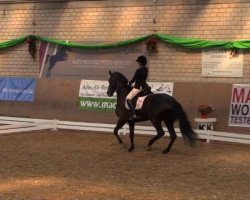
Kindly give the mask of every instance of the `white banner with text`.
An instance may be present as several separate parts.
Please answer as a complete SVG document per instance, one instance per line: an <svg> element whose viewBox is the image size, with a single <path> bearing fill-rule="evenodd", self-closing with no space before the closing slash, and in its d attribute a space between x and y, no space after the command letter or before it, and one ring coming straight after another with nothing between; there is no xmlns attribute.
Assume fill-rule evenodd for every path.
<svg viewBox="0 0 250 200"><path fill-rule="evenodd" d="M81 110L95 111L104 112L112 112L115 110L116 106L116 95L115 93L113 97L108 97L106 93L107 93L108 87L108 83L107 81L85 80L81 80L80 89L79 88L78 109ZM166 93L172 96L173 92L173 83L161 82L148 82L149 87L150 86L153 93Z"/></svg>
<svg viewBox="0 0 250 200"><path fill-rule="evenodd" d="M243 51L239 49L227 50L219 48L214 48L210 49L203 49L202 52L202 76L209 77L243 77Z"/></svg>
<svg viewBox="0 0 250 200"><path fill-rule="evenodd" d="M232 93L230 109L229 124L229 126L235 126L246 127L250 127L250 84L234 84L232 89Z"/></svg>

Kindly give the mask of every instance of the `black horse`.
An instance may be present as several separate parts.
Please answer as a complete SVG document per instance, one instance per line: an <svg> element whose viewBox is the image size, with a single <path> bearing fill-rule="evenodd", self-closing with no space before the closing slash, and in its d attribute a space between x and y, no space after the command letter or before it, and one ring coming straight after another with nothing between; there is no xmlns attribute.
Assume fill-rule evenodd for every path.
<svg viewBox="0 0 250 200"><path fill-rule="evenodd" d="M51 73L52 70L56 63L60 61L67 61L68 57L68 55L67 51L71 51L70 47L64 46L62 46L58 45L58 48L56 54L51 56L52 55L47 55L45 64L49 61L49 65L48 70L46 76L46 77L50 77Z"/></svg>
<svg viewBox="0 0 250 200"><path fill-rule="evenodd" d="M118 130L120 129L127 123L129 124L130 132L130 136L131 144L128 151L133 151L135 147L134 142L134 128L135 122L150 120L157 131L157 135L152 138L147 144L148 150L150 150L153 143L164 135L164 131L161 123L164 122L169 132L170 136L170 141L168 146L161 152L165 154L169 152L177 137L174 127L174 123L178 118L181 133L183 138L185 142L192 146L194 145L197 136L195 132L193 131L185 113L183 110L181 105L172 97L166 94L150 94L145 98L144 103L141 109L136 112L139 118L133 121L129 120L130 113L125 106L125 99L131 88L128 84L128 80L121 73L117 72L110 72L109 85L107 93L108 96L112 96L116 90L117 96L117 100L116 113L119 119L115 128L114 133L119 142L122 143L122 141L118 134Z"/></svg>

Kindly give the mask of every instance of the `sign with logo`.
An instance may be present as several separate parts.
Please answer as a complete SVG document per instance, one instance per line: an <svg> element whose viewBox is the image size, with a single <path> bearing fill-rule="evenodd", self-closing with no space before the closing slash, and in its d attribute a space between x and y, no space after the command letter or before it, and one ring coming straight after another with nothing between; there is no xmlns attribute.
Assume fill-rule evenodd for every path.
<svg viewBox="0 0 250 200"><path fill-rule="evenodd" d="M232 93L230 109L229 124L229 126L233 126L250 127L250 84L234 84L232 89Z"/></svg>
<svg viewBox="0 0 250 200"><path fill-rule="evenodd" d="M215 48L211 49L204 49L202 52L202 76L209 77L243 77L243 51L239 49L227 50L219 48Z"/></svg>
<svg viewBox="0 0 250 200"><path fill-rule="evenodd" d="M30 102L34 101L34 93L36 81L32 78L0 78L0 100L4 100L21 101L30 101Z"/></svg>
<svg viewBox="0 0 250 200"><path fill-rule="evenodd" d="M45 45L43 41L40 46L40 50L39 55L41 72L40 70L40 77L74 78L78 79L95 80L107 80L109 76L109 70L114 71L118 71L120 72L130 79L133 75L138 65L136 61L137 57L141 55L146 55L146 46L144 42L137 43L135 44L122 47L107 49L91 50L87 50L56 45L49 43Z"/></svg>
<svg viewBox="0 0 250 200"><path fill-rule="evenodd" d="M78 106L79 110L97 111L104 112L114 112L114 111L116 107L116 94L115 92L113 97L108 97L106 93L107 93L108 87L108 81L102 81L86 80L82 80L80 86L78 102ZM157 93L166 93L172 96L173 92L173 83L148 82L150 83L148 83L151 88L152 88L152 92Z"/></svg>
<svg viewBox="0 0 250 200"><path fill-rule="evenodd" d="M207 123L203 122L205 123L198 123L198 130L209 131L213 131L213 123Z"/></svg>
<svg viewBox="0 0 250 200"><path fill-rule="evenodd" d="M112 112L115 110L116 104L116 97L108 97L106 93L108 89L108 82L106 81L100 81L86 80L82 80L80 86L78 102L78 108L81 110L97 111Z"/></svg>

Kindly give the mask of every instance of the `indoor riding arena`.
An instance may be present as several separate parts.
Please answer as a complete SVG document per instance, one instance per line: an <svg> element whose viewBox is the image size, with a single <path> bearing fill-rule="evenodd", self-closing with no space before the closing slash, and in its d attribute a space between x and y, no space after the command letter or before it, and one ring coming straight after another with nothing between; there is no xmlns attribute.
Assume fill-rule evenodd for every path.
<svg viewBox="0 0 250 200"><path fill-rule="evenodd" d="M250 196L250 14L250 0L212 0L208 1L188 0L80 0L19 0L0 0L0 153L0 200L204 200L247 200ZM145 87L139 84L137 71L142 69L147 71ZM129 92L139 88L142 92L128 103ZM130 119L135 106L136 119ZM146 60L143 66L140 57Z"/></svg>

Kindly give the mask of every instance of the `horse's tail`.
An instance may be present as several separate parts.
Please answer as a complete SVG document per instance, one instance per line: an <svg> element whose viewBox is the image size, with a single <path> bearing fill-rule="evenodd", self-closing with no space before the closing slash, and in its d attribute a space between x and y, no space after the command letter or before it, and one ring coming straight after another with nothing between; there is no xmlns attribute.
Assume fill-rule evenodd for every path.
<svg viewBox="0 0 250 200"><path fill-rule="evenodd" d="M193 130L191 126L189 121L188 120L187 116L182 107L179 103L177 103L178 111L178 115L179 121L180 131L185 142L186 142L192 146L194 146L196 141L197 135Z"/></svg>

